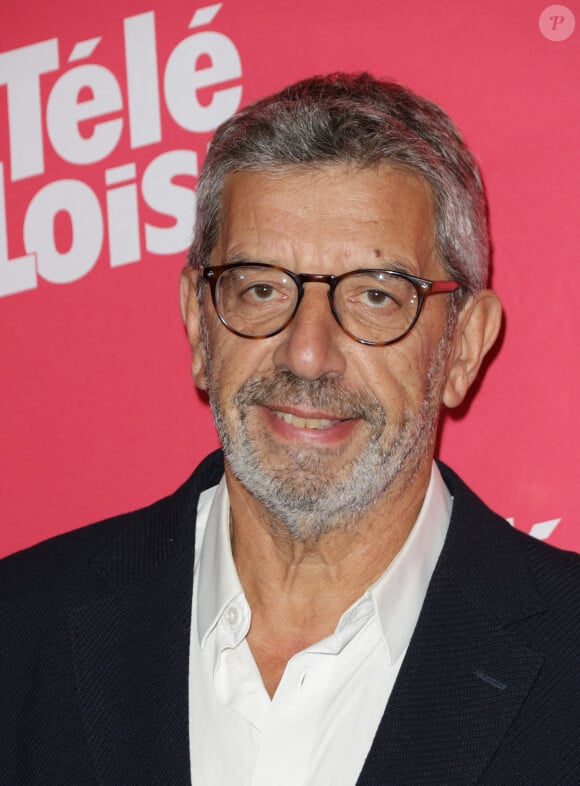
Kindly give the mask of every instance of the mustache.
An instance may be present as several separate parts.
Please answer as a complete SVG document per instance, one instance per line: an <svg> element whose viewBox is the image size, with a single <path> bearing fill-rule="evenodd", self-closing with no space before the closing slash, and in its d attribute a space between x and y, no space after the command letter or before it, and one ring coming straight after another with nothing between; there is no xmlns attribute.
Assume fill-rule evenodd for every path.
<svg viewBox="0 0 580 786"><path fill-rule="evenodd" d="M314 410L322 410L342 420L360 418L369 421L374 427L382 427L386 420L384 408L376 397L367 391L352 389L340 380L329 377L323 377L313 380L298 377L288 370L279 370L261 376L255 375L245 382L237 393L235 402L242 415L251 406L259 405L273 408L284 405L306 406Z"/></svg>

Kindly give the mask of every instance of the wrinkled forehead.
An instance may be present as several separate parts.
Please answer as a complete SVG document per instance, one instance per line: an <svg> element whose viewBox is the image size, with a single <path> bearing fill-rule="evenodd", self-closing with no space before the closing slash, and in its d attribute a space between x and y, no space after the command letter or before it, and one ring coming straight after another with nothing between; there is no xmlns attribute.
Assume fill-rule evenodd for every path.
<svg viewBox="0 0 580 786"><path fill-rule="evenodd" d="M222 209L234 190L238 196L243 196L244 185L252 185L265 190L289 187L295 187L302 191L302 196L306 198L305 188L310 184L314 185L334 182L339 183L361 176L366 176L369 183L373 181L376 189L380 189L382 180L397 183L413 182L417 191L421 191L428 200L433 204L433 194L431 186L423 174L412 167L395 161L385 160L375 164L364 166L356 162L339 162L296 164L281 164L269 167L232 169L225 174L222 185L220 202ZM348 194L347 188L344 193L345 199Z"/></svg>
<svg viewBox="0 0 580 786"><path fill-rule="evenodd" d="M357 257L367 266L375 258L408 260L408 273L425 274L417 268L420 261L431 257L434 253L435 233L433 202L429 186L417 174L388 165L366 167L342 165L286 167L269 170L231 172L225 179L222 197L222 212L217 243L212 255L213 263L243 259L258 253L263 261L284 265L290 262L308 261L311 256L323 259L333 256L348 269L353 266ZM353 265L349 264L348 256L353 256Z"/></svg>

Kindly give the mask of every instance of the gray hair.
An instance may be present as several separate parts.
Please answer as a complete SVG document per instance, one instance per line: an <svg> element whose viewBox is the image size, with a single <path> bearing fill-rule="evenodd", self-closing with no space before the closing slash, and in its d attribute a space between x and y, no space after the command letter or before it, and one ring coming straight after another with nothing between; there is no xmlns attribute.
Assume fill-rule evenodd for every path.
<svg viewBox="0 0 580 786"><path fill-rule="evenodd" d="M447 274L475 293L487 285L490 252L485 194L477 164L454 124L440 107L396 83L377 80L368 73L350 75L337 73L304 80L251 104L222 124L216 131L198 181L195 236L188 257L189 265L206 266L219 237L223 183L227 174L244 170L263 171L282 170L286 167L322 166L339 164L371 167L385 163L418 176L429 185L434 204L436 249Z"/></svg>

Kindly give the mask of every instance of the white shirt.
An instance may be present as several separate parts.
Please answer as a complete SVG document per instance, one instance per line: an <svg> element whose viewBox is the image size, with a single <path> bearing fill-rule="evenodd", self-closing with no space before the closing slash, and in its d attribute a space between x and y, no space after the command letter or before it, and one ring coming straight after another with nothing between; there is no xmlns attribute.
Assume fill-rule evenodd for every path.
<svg viewBox="0 0 580 786"><path fill-rule="evenodd" d="M352 786L356 783L392 690L418 618L437 559L441 551L451 515L452 500L434 463L430 483L419 516L401 551L380 578L342 616L334 633L290 658L273 699L269 698L246 639L252 617L232 557L229 532L229 501L225 480L201 495L198 506L190 652L189 699L191 773L194 786Z"/></svg>

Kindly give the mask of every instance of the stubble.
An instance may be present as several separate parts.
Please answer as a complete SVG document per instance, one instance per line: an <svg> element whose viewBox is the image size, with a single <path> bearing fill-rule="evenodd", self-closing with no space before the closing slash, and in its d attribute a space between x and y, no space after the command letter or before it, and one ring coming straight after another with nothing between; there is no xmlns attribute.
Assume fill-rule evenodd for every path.
<svg viewBox="0 0 580 786"><path fill-rule="evenodd" d="M368 510L398 482L410 483L432 447L439 416L451 330L445 330L422 382L422 402L417 409L406 408L397 423L392 419L379 400L367 390L353 390L339 379L324 377L313 381L299 378L287 370L275 370L266 375L256 375L247 380L238 391L232 405L223 404L220 397L220 380L215 378L209 352L207 332L204 328L203 333L206 352L208 391L211 407L226 459L234 476L263 507L273 529L283 529L295 541L315 541L328 532L354 528L362 513ZM252 416L256 407L264 406L273 409L283 405L327 412L341 419L357 418L362 429L360 450L351 456L346 449L300 443L281 442L259 426L259 420Z"/></svg>

